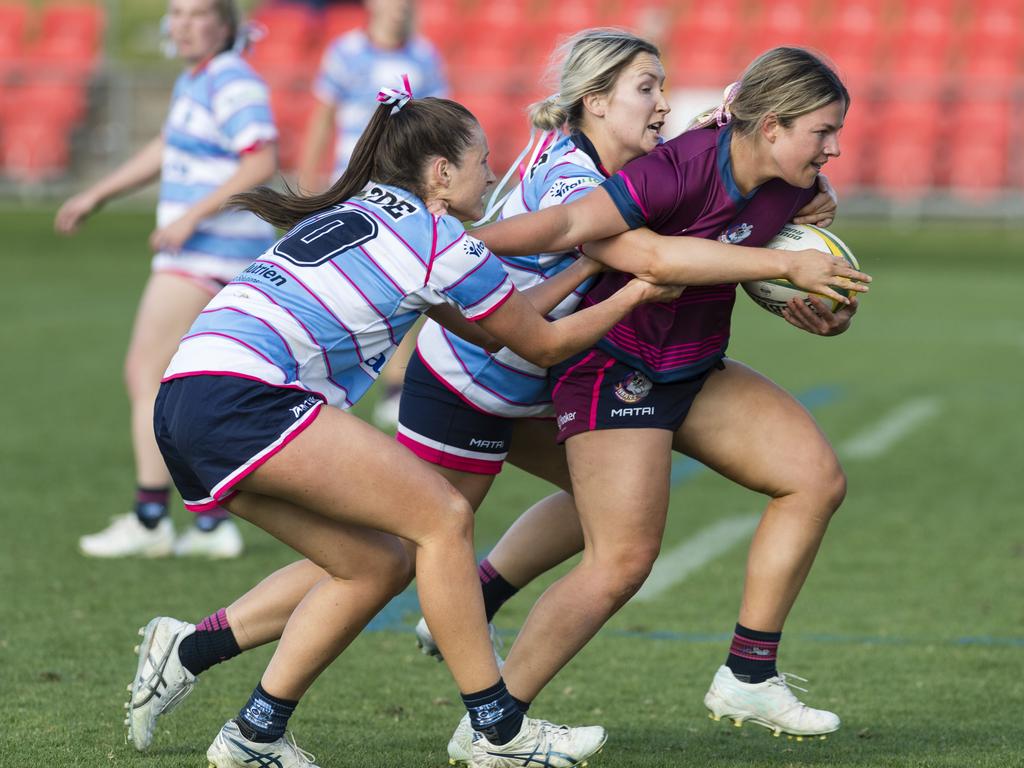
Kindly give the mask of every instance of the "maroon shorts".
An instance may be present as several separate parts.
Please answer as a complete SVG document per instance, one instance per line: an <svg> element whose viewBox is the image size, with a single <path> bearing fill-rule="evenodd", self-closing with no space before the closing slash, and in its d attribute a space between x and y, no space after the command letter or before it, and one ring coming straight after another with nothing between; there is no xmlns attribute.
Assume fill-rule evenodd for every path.
<svg viewBox="0 0 1024 768"><path fill-rule="evenodd" d="M667 383L656 383L643 373L597 349L591 349L551 368L552 396L558 428L557 442L561 443L573 435L594 430L631 428L649 428L675 431L680 427L711 370L688 379ZM715 367L724 367L720 360Z"/></svg>

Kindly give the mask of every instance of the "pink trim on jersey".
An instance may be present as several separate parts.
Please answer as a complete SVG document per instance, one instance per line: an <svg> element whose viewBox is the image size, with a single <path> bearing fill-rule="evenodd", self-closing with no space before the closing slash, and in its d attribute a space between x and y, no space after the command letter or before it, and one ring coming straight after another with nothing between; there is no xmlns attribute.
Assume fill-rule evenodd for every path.
<svg viewBox="0 0 1024 768"><path fill-rule="evenodd" d="M439 216L432 215L432 236L430 254L424 279L424 286L428 285L434 262L438 255L436 252Z"/></svg>
<svg viewBox="0 0 1024 768"><path fill-rule="evenodd" d="M419 443L405 435L398 433L395 439L401 444L414 453L417 457L435 465L459 471L485 475L497 475L501 470L504 459L493 461L467 458L447 453L441 450Z"/></svg>
<svg viewBox="0 0 1024 768"><path fill-rule="evenodd" d="M509 283L508 292L491 307L480 314L469 316L465 316L468 321L477 322L486 318L499 309L511 296L516 291L515 286L506 278L483 298L471 306L477 306L490 298L495 293L506 283Z"/></svg>
<svg viewBox="0 0 1024 768"><path fill-rule="evenodd" d="M631 329L621 329L615 328L606 335L606 340L625 351L642 358L655 370L668 370L686 363L699 360L720 349L729 336L722 334L717 334L692 343L661 348L640 341ZM658 360L658 365L652 364L651 360Z"/></svg>
<svg viewBox="0 0 1024 768"><path fill-rule="evenodd" d="M211 295L211 297L216 295L226 284L213 277L197 275L184 270L162 267L153 269L153 274L166 274L180 277L195 285Z"/></svg>
<svg viewBox="0 0 1024 768"><path fill-rule="evenodd" d="M212 498L219 502L224 500L234 493L233 489L236 484L260 467L267 461L279 452L308 427L319 414L325 403L321 401L311 406L309 411L289 427L280 437L233 472L226 477L212 489Z"/></svg>
<svg viewBox="0 0 1024 768"><path fill-rule="evenodd" d="M344 330L350 335L358 357L362 360L364 356L356 334L342 322L338 316L331 310L317 294L300 280L292 271L276 262L257 259L254 263L259 262L268 263L291 277L295 282L298 285L317 301L338 324Z"/></svg>
<svg viewBox="0 0 1024 768"><path fill-rule="evenodd" d="M247 343L226 333L213 331L205 331L185 336L180 340L182 342L202 336L215 336L224 338L236 343L248 349L255 354L263 359L269 364L281 371L283 376L287 379L288 373L276 363L269 359L264 354Z"/></svg>
<svg viewBox="0 0 1024 768"><path fill-rule="evenodd" d="M258 139L252 144L238 151L239 156L255 152L270 144L276 143L276 139Z"/></svg>
<svg viewBox="0 0 1024 768"><path fill-rule="evenodd" d="M568 379L576 369L586 364L597 354L596 350L592 350L577 363L572 366L561 376L552 389L552 398L553 400L561 386L563 381Z"/></svg>
<svg viewBox="0 0 1024 768"><path fill-rule="evenodd" d="M621 170L615 175L622 176L628 191L633 199L640 209L643 215L645 220L650 220L649 213L641 201L632 183L626 174Z"/></svg>
<svg viewBox="0 0 1024 768"><path fill-rule="evenodd" d="M288 341L268 322L264 319L233 306L224 306L211 309L203 310L200 314L202 315L225 311L234 312L246 317L259 321L281 341L284 345L295 366L295 378L299 379L299 363Z"/></svg>
<svg viewBox="0 0 1024 768"><path fill-rule="evenodd" d="M426 267L427 264L416 250L395 230L376 212L351 200L349 200L344 203L361 210L370 215L381 225L394 235L407 249L412 254Z"/></svg>
<svg viewBox="0 0 1024 768"><path fill-rule="evenodd" d="M600 388L607 370L618 362L615 358L610 358L600 369L596 375L592 391L592 395L591 408L589 418L589 430L596 430L597 412L600 392Z"/></svg>

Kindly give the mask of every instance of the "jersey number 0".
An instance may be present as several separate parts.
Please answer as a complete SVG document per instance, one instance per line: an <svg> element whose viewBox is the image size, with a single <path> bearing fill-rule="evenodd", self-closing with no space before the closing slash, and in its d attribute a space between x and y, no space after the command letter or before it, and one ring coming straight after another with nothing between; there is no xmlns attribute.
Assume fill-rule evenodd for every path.
<svg viewBox="0 0 1024 768"><path fill-rule="evenodd" d="M276 244L274 253L299 266L319 266L342 252L361 245L374 238L378 232L378 225L373 219L361 211L346 210L327 214L298 227Z"/></svg>

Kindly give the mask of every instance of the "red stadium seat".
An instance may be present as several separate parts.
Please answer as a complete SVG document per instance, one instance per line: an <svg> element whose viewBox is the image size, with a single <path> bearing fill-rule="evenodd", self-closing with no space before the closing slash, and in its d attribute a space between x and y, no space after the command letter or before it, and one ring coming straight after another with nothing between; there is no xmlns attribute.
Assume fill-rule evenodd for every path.
<svg viewBox="0 0 1024 768"><path fill-rule="evenodd" d="M60 80L42 79L29 82L10 91L10 97L20 113L31 115L70 127L77 125L85 117L87 106L87 95L85 86L78 80Z"/></svg>
<svg viewBox="0 0 1024 768"><path fill-rule="evenodd" d="M841 198L845 191L863 186L869 182L867 171L870 167L870 158L868 154L871 150L870 136L875 123L874 108L860 102L847 115L839 140L841 155L829 161L825 167L824 172L839 193Z"/></svg>
<svg viewBox="0 0 1024 768"><path fill-rule="evenodd" d="M766 50L783 45L807 46L812 44L812 27L808 2L799 0L778 0L780 1L761 5L758 13L744 21L745 34L741 36L741 55L747 59L752 59Z"/></svg>
<svg viewBox="0 0 1024 768"><path fill-rule="evenodd" d="M326 44L337 37L354 29L364 26L367 18L365 9L361 5L349 4L329 6L325 14L323 29L322 42Z"/></svg>
<svg viewBox="0 0 1024 768"><path fill-rule="evenodd" d="M41 40L60 37L77 37L85 39L94 44L98 44L102 36L104 21L103 7L98 3L84 2L51 3L43 8L40 20L40 31L39 36Z"/></svg>
<svg viewBox="0 0 1024 768"><path fill-rule="evenodd" d="M317 48L308 43L300 45L284 40L273 41L268 38L253 45L247 53L247 59L254 69L261 74L273 88L284 88L307 89L319 66L320 56Z"/></svg>
<svg viewBox="0 0 1024 768"><path fill-rule="evenodd" d="M878 143L878 153L875 159L875 181L879 188L886 194L900 200L908 200L922 197L934 187L938 142L922 140L912 135L902 135L897 139Z"/></svg>
<svg viewBox="0 0 1024 768"><path fill-rule="evenodd" d="M27 69L36 75L45 73L65 79L71 77L87 79L98 63L102 48L102 35L104 20L102 8L96 4L86 3L61 3L45 6L41 14L38 40L28 53Z"/></svg>
<svg viewBox="0 0 1024 768"><path fill-rule="evenodd" d="M29 7L24 3L16 3L0 3L0 62L7 64L11 62L22 53L25 43L26 33L29 17Z"/></svg>
<svg viewBox="0 0 1024 768"><path fill-rule="evenodd" d="M7 120L0 130L0 165L8 178L20 183L37 183L58 178L67 171L70 157L69 135L65 125L28 115Z"/></svg>
<svg viewBox="0 0 1024 768"><path fill-rule="evenodd" d="M949 182L953 192L960 198L973 202L982 202L1002 191L1008 182L1008 149L1005 141L996 142L987 137L977 137L973 135L968 139L952 142L949 164Z"/></svg>
<svg viewBox="0 0 1024 768"><path fill-rule="evenodd" d="M301 152L309 117L315 104L315 99L308 89L280 89L271 91L271 105L279 134L278 145L278 155L281 168L289 172L297 170L301 159Z"/></svg>
<svg viewBox="0 0 1024 768"><path fill-rule="evenodd" d="M727 43L728 38L718 40L704 36L685 35L681 38L674 36L669 46L671 53L668 63L670 69L668 78L673 87L684 85L721 88L740 77L743 64L735 52L735 48Z"/></svg>
<svg viewBox="0 0 1024 768"><path fill-rule="evenodd" d="M320 29L315 14L300 4L283 4L281 5L265 5L253 14L252 19L267 27L267 35L264 43L297 47L309 46L311 42L319 38Z"/></svg>

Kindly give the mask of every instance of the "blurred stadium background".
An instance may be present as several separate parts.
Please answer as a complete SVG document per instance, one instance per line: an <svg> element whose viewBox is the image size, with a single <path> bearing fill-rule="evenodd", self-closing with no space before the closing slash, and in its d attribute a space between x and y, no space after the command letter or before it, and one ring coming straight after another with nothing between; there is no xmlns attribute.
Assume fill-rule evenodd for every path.
<svg viewBox="0 0 1024 768"><path fill-rule="evenodd" d="M1024 94L1024 1L1016 0L672 0L420 0L418 30L436 44L444 57L454 96L476 112L490 135L496 171L512 160L527 134L523 108L552 90L543 77L548 54L559 40L581 28L597 25L626 26L654 39L662 46L675 113L668 134L680 132L687 116L719 100L721 91L760 50L782 43L807 45L826 53L837 65L855 97L842 140L843 156L826 170L843 195L844 213L1015 216L1024 210L1024 162L1011 148L1021 143ZM178 64L159 57L159 20L166 5L160 0L107 0L103 2L0 0L0 196L33 200L57 198L111 168L159 129ZM295 169L312 98L310 87L326 42L363 21L360 3L265 2L242 2L243 10L266 27L267 37L251 49L250 60L271 84L285 172Z"/></svg>

